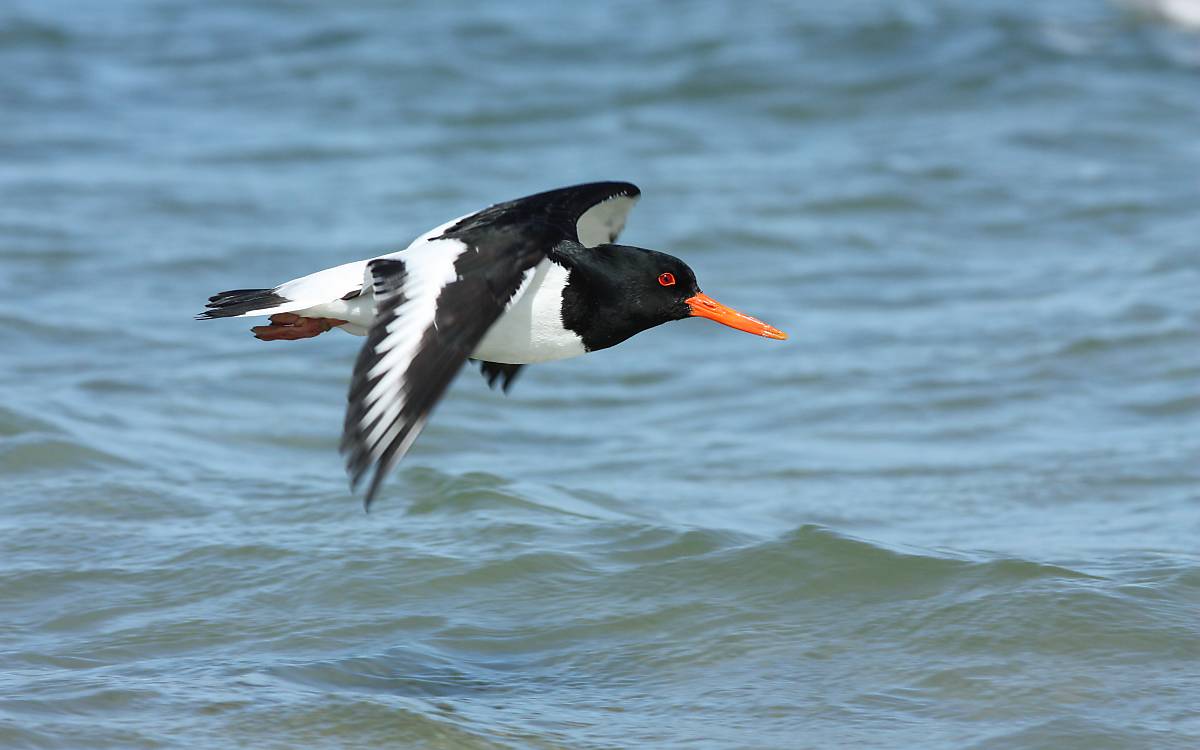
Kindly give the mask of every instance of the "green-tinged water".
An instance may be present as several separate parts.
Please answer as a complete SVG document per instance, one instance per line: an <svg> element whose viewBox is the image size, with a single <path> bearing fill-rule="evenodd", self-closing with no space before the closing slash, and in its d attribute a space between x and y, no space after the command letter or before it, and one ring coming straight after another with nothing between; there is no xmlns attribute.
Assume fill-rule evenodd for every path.
<svg viewBox="0 0 1200 750"><path fill-rule="evenodd" d="M896 748L993 749L1200 748L1200 37L1093 2L607 3L14 2L0 6L0 748ZM758 340L699 320L670 324L594 356L527 368L507 398L465 370L369 516L348 491L336 447L357 339L337 333L302 342L259 343L243 321L192 321L212 292L266 285L395 248L438 223L496 201L588 179L632 180L645 191L622 239L683 256L713 297L789 331L789 342Z"/></svg>

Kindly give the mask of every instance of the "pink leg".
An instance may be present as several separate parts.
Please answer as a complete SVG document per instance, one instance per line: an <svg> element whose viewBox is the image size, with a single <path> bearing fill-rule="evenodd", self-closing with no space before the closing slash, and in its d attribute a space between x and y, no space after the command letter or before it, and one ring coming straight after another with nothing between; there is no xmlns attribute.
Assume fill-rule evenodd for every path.
<svg viewBox="0 0 1200 750"><path fill-rule="evenodd" d="M251 330L258 339L267 341L276 340L295 340L314 337L346 322L338 319L301 317L293 313L280 313L270 317L271 325L253 327Z"/></svg>

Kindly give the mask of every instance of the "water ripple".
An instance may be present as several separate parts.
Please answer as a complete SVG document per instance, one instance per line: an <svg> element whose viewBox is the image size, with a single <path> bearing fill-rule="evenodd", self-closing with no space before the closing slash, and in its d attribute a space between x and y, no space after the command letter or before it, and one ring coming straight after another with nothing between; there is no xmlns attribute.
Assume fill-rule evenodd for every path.
<svg viewBox="0 0 1200 750"><path fill-rule="evenodd" d="M62 1L0 8L0 267L1 592L6 668L0 676L0 746L9 747L772 747L1196 747L1197 470L1200 295L1195 37L1087 0L1050 4L981 2L476 4L164 3ZM562 183L631 178L646 191L622 239L680 254L714 297L790 331L790 342L762 342L701 321L677 322L578 360L529 367L507 397L465 369L369 515L349 491L336 447L358 339L338 334L272 347L250 338L247 321L193 321L198 306L217 289L264 285L402 246L428 227L481 205Z"/></svg>

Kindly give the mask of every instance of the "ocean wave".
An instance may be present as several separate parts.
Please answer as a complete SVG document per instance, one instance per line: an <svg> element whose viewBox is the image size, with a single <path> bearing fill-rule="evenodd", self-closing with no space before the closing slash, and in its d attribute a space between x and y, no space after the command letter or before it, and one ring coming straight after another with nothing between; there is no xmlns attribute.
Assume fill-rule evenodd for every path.
<svg viewBox="0 0 1200 750"><path fill-rule="evenodd" d="M47 472L89 471L106 467L132 466L130 461L120 456L66 437L38 437L34 438L7 438L0 446L0 470L11 476L16 476Z"/></svg>

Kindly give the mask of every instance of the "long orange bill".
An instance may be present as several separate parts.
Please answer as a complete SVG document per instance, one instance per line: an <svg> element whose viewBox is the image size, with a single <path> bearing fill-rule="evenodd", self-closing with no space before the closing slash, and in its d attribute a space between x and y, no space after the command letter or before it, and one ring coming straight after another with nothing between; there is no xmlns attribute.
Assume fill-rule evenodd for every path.
<svg viewBox="0 0 1200 750"><path fill-rule="evenodd" d="M772 339L783 340L788 338L787 334L763 322L739 312L720 303L703 293L698 293L685 301L691 309L691 316L707 318L736 329Z"/></svg>

